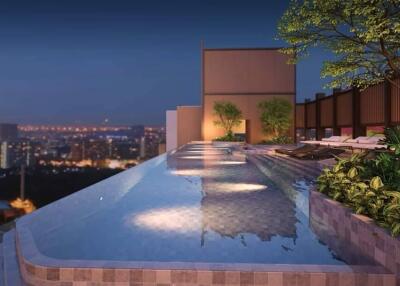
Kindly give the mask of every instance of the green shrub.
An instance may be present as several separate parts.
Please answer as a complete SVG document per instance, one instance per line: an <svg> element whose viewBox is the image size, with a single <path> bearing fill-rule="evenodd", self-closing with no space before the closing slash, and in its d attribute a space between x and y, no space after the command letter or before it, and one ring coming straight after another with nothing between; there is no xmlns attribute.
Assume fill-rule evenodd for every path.
<svg viewBox="0 0 400 286"><path fill-rule="evenodd" d="M342 159L338 158L336 163L332 169L325 168L317 180L318 191L325 194L331 198L344 204L352 209L358 214L362 214L370 217L376 221L378 225L385 227L391 230L392 235L396 236L400 234L400 165L399 158L400 150L399 145L400 131L399 127L384 131L386 135L385 143L389 146L392 151L378 154L371 159L369 154L364 153L354 155L350 158L346 159Z"/></svg>
<svg viewBox="0 0 400 286"><path fill-rule="evenodd" d="M214 139L216 141L234 142L243 142L244 140L244 138L239 136L237 136L231 133L226 134L228 135L221 136Z"/></svg>

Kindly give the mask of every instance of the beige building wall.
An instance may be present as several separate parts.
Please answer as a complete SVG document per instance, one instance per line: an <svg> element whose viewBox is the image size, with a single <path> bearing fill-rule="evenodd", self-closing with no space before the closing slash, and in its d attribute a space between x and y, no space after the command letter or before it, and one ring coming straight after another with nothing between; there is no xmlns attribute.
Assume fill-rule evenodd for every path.
<svg viewBox="0 0 400 286"><path fill-rule="evenodd" d="M214 125L215 118L213 113L213 106L215 101L228 101L234 103L242 112L243 116L246 121L247 137L250 143L258 143L264 139L269 139L262 131L260 119L261 114L258 105L260 101L270 100L275 97L286 99L293 104L292 121L293 123L289 135L294 138L295 137L294 128L296 88L295 66L287 64L288 56L280 53L278 49L272 48L263 48L259 49L207 49L203 50L203 113L202 136L203 140L212 140L220 136L224 135L224 130Z"/></svg>
<svg viewBox="0 0 400 286"><path fill-rule="evenodd" d="M178 147L183 145L192 141L198 141L202 139L201 134L201 128L202 110L201 106L177 106L177 143Z"/></svg>
<svg viewBox="0 0 400 286"><path fill-rule="evenodd" d="M204 108L203 131L204 135L203 140L211 140L224 135L224 131L222 128L215 126L214 122L217 118L214 114L213 110L214 102L217 101L228 101L236 105L242 112L243 117L250 126L247 126L248 130L249 143L255 144L269 137L262 132L262 127L260 119L261 113L258 104L263 101L268 101L275 97L285 99L293 104L292 118L294 118L294 94L290 95L218 95L204 95ZM289 135L294 139L294 125L292 125Z"/></svg>

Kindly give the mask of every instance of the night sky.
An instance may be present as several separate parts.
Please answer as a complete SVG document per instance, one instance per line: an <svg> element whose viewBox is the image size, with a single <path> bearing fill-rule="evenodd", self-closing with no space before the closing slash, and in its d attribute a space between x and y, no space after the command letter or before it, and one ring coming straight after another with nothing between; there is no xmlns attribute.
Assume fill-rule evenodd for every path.
<svg viewBox="0 0 400 286"><path fill-rule="evenodd" d="M42 124L98 124L108 117L111 124L164 124L166 109L173 109L177 105L194 105L200 103L200 41L204 39L206 47L281 47L283 43L275 40L277 22L287 6L287 2L279 0L248 1L202 0L170 1L74 0L25 0L1 0L0 8L0 122L8 122ZM297 66L297 85L298 101L303 101L305 97L313 97L323 86L319 73L324 56L323 52L317 52Z"/></svg>

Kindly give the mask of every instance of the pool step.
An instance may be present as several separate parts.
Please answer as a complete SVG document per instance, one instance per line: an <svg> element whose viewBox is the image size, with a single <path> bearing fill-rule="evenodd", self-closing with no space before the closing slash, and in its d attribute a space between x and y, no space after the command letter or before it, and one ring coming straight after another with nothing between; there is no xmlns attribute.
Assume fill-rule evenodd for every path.
<svg viewBox="0 0 400 286"><path fill-rule="evenodd" d="M288 182L293 182L297 179L301 178L305 178L304 174L302 173L297 169L292 168L288 166L281 167L280 164L278 164L272 159L263 155L258 155L254 157L260 162L266 166L274 177L279 177L283 179Z"/></svg>
<svg viewBox="0 0 400 286"><path fill-rule="evenodd" d="M291 167L293 169L300 171L302 174L315 179L320 173L321 171L319 167L313 162L303 162L292 158L280 156L281 155L278 155L274 156L268 156L278 164L285 166Z"/></svg>
<svg viewBox="0 0 400 286"><path fill-rule="evenodd" d="M277 158L277 156L261 155L256 155L257 158L267 164L272 168L279 168L279 174L286 177L291 180L295 179L304 178L310 180L315 180L320 173L319 169L310 168L310 166L305 165L293 162L284 158Z"/></svg>
<svg viewBox="0 0 400 286"><path fill-rule="evenodd" d="M273 156L269 155L264 155L267 156L276 162L281 162L279 163L285 166L290 166L300 170L305 174L310 175L315 178L321 173L321 169L319 165L315 162L301 161L293 158L277 155Z"/></svg>
<svg viewBox="0 0 400 286"><path fill-rule="evenodd" d="M301 178L305 177L303 173L297 169L294 168L287 165L286 164L283 168L280 163L278 163L274 160L271 157L262 155L259 155L255 157L264 164L272 171L278 176L283 178L289 181L293 181L301 177Z"/></svg>
<svg viewBox="0 0 400 286"><path fill-rule="evenodd" d="M19 265L17 257L15 241L15 229L14 229L4 234L3 239L2 247L3 257L3 270L4 276L3 274L4 281L3 286L22 286L24 285L21 278L20 274Z"/></svg>

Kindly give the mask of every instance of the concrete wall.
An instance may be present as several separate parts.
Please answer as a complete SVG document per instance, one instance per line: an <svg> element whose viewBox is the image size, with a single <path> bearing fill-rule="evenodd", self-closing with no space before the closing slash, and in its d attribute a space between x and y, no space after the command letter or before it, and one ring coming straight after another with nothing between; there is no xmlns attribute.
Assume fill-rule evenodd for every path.
<svg viewBox="0 0 400 286"><path fill-rule="evenodd" d="M269 139L262 131L260 119L260 111L257 104L262 101L269 100L275 97L286 99L293 104L293 125L290 129L290 134L294 139L295 96L296 92L295 71L295 66L287 64L288 57L278 51L278 49L267 49L207 49L203 50L203 114L202 136L203 140L212 140L219 136L224 135L223 130L214 125L213 105L215 101L228 101L234 103L242 112L244 119L247 120L247 126L249 143L259 143L262 139Z"/></svg>
<svg viewBox="0 0 400 286"><path fill-rule="evenodd" d="M177 111L175 110L169 110L167 111L166 112L166 150L167 152L177 148Z"/></svg>
<svg viewBox="0 0 400 286"><path fill-rule="evenodd" d="M202 140L201 131L202 114L202 110L201 106L177 106L177 143L178 147L192 141L197 141Z"/></svg>

